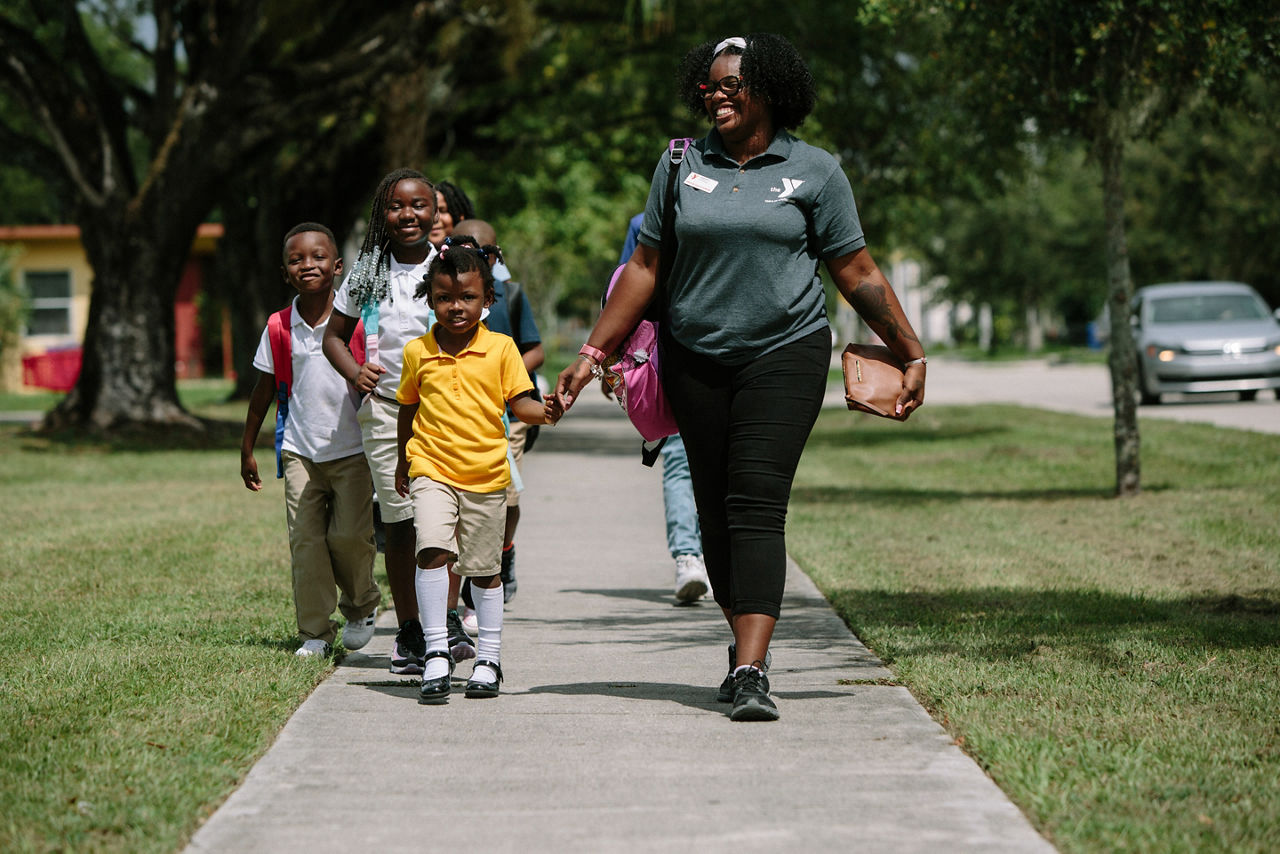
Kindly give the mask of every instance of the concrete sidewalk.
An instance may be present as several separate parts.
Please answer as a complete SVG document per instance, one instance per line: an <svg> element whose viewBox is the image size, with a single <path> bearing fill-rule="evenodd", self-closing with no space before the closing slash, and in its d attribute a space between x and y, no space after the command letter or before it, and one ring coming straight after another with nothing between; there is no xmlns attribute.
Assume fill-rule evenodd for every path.
<svg viewBox="0 0 1280 854"><path fill-rule="evenodd" d="M417 705L417 680L387 673L395 618L385 614L373 643L348 657L300 708L243 784L193 837L188 852L472 851L481 852L1052 851L1018 811L902 687L874 683L892 676L848 630L794 564L774 645L771 681L782 716L778 723L731 723L713 695L726 670L729 633L714 603L674 607L672 561L666 553L659 471L640 466L637 439L615 405L589 393L558 427L545 429L525 464L526 493L518 542L518 594L507 608L502 660L507 679L497 700L466 700L459 689L443 708ZM454 677L466 679L471 663L462 663Z"/></svg>

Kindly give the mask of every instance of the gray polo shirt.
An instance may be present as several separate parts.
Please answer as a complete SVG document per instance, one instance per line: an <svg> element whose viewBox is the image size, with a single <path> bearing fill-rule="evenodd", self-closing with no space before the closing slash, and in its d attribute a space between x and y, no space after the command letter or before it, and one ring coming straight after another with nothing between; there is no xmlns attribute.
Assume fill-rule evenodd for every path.
<svg viewBox="0 0 1280 854"><path fill-rule="evenodd" d="M740 364L827 326L825 299L818 268L819 262L851 253L866 245L849 180L831 155L780 130L765 153L740 166L725 153L718 132L714 130L690 146L677 177L675 222L678 248L667 286L670 331L684 346L726 364ZM665 152L654 173L639 240L650 247L659 246L669 160Z"/></svg>

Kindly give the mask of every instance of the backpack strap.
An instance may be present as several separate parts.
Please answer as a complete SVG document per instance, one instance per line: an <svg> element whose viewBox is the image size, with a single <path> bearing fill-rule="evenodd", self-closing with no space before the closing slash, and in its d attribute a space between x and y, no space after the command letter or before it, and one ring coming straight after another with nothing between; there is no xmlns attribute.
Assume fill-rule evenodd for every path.
<svg viewBox="0 0 1280 854"><path fill-rule="evenodd" d="M364 328L363 320L358 320L355 327L349 342L349 348L358 365L363 365L366 361L366 334Z"/></svg>
<svg viewBox="0 0 1280 854"><path fill-rule="evenodd" d="M292 388L291 305L269 316L267 328L269 343L271 348L276 386L276 413L275 446L277 465L277 478L283 478L282 445L285 426L288 416L288 403Z"/></svg>
<svg viewBox="0 0 1280 854"><path fill-rule="evenodd" d="M647 467L653 467L669 437L665 436L653 442L645 441L642 444L642 464Z"/></svg>
<svg viewBox="0 0 1280 854"><path fill-rule="evenodd" d="M520 336L520 331L522 316L523 295L521 283L513 281L504 282L506 308L512 331L512 337L519 348L522 343Z"/></svg>
<svg viewBox="0 0 1280 854"><path fill-rule="evenodd" d="M675 234L675 209L677 176L688 149L693 140L689 138L673 138L669 140L668 151L669 165L664 197L664 203L660 239L660 257L655 286L655 299L651 301L647 318L656 322L664 318L666 311L666 283L673 264L677 246Z"/></svg>

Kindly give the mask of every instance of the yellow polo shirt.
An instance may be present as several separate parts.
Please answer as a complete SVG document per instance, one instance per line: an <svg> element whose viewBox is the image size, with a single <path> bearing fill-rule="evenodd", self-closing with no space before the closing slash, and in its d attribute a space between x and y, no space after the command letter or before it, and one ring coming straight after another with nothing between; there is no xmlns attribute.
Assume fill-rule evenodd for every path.
<svg viewBox="0 0 1280 854"><path fill-rule="evenodd" d="M397 398L401 404L419 404L406 454L410 465L410 477L424 476L469 492L486 493L505 489L510 481L507 452L508 443L502 419L507 402L534 388L514 341L509 336L492 332L479 323L472 341L455 357L440 350L433 329L405 345L403 368Z"/></svg>

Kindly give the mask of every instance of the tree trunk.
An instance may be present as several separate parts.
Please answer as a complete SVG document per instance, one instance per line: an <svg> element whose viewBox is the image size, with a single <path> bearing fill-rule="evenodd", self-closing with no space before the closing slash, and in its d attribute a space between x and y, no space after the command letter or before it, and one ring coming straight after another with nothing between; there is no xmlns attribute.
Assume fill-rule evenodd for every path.
<svg viewBox="0 0 1280 854"><path fill-rule="evenodd" d="M1116 484L1116 496L1130 496L1140 493L1140 439L1137 421L1137 368L1132 327L1130 322L1133 286L1128 255L1124 213L1125 195L1123 172L1124 138L1115 121L1107 121L1098 146L1098 156L1101 164L1109 292L1110 350L1108 359L1112 383Z"/></svg>
<svg viewBox="0 0 1280 854"><path fill-rule="evenodd" d="M128 215L113 218L96 211L81 219L82 241L94 272L80 376L75 386L45 420L46 429L84 428L97 433L123 427L158 424L200 429L200 423L183 409L176 394L174 294L195 233L195 226L157 225L159 217Z"/></svg>
<svg viewBox="0 0 1280 854"><path fill-rule="evenodd" d="M233 365L237 379L230 399L247 400L257 380L257 370L253 366L253 359L268 315L286 305L290 296L290 289L281 279L280 241L284 234L277 225L276 204L264 194L238 207L227 207L224 214L224 236L218 247L215 265L215 289L228 307L231 316Z"/></svg>
<svg viewBox="0 0 1280 854"><path fill-rule="evenodd" d="M1040 354L1044 349L1044 325L1042 319L1041 306L1033 294L1028 299L1024 307L1024 316L1026 331L1026 349L1028 355L1033 356Z"/></svg>

